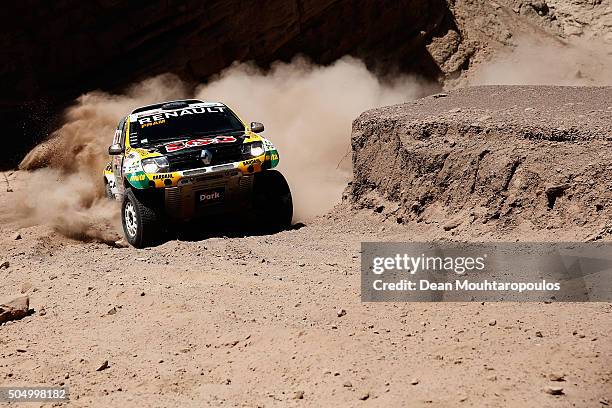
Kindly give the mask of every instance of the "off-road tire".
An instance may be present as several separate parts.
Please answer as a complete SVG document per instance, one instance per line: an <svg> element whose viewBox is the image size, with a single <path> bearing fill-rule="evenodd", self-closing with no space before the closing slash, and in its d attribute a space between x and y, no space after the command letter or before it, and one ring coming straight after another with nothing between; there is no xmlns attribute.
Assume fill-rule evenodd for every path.
<svg viewBox="0 0 612 408"><path fill-rule="evenodd" d="M266 232L276 232L287 229L291 226L293 211L292 196L287 181L281 173L275 170L266 170L255 175L253 190L253 203L256 228L261 231Z"/></svg>
<svg viewBox="0 0 612 408"><path fill-rule="evenodd" d="M122 223L125 236L128 242L133 246L137 248L142 248L156 244L161 239L162 231L160 212L152 197L146 195L140 192L134 192L130 187L125 190L122 206Z"/></svg>

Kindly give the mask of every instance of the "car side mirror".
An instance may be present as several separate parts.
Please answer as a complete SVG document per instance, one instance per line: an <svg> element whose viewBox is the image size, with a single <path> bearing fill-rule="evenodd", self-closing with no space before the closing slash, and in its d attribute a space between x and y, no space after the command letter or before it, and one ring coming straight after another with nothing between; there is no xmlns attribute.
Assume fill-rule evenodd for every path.
<svg viewBox="0 0 612 408"><path fill-rule="evenodd" d="M121 144L114 144L110 146L109 145L108 151L109 155L118 155L123 153L123 148L119 145Z"/></svg>
<svg viewBox="0 0 612 408"><path fill-rule="evenodd" d="M262 123L258 122L251 122L250 127L251 127L251 131L255 133L263 132L264 130L264 126Z"/></svg>

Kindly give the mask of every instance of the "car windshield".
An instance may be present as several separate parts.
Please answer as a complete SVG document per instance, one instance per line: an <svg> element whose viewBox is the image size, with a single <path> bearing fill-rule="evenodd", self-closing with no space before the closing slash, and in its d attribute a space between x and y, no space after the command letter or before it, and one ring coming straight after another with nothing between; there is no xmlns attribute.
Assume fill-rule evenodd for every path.
<svg viewBox="0 0 612 408"><path fill-rule="evenodd" d="M163 111L159 113L139 116L136 120L130 122L130 140L139 144L151 144L182 139L204 135L210 135L240 131L244 131L245 127L230 109L224 106L209 106L207 107L187 107L182 109Z"/></svg>

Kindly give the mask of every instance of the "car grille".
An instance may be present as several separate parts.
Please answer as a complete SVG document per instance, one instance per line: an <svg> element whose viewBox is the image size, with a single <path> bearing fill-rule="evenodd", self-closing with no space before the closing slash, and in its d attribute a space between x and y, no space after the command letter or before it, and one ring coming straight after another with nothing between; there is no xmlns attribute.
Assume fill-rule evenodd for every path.
<svg viewBox="0 0 612 408"><path fill-rule="evenodd" d="M169 160L170 171L179 171L205 167L201 159L201 149L197 150L193 150L167 154L168 162ZM206 148L212 153L212 162L207 166L211 166L241 161L243 157L240 143L227 146L218 146Z"/></svg>

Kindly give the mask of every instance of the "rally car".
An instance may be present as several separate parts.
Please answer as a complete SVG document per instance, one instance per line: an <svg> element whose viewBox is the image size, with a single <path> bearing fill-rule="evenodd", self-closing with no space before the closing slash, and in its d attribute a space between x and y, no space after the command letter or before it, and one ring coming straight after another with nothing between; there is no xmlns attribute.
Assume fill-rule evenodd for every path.
<svg viewBox="0 0 612 408"><path fill-rule="evenodd" d="M119 122L112 145L107 149L112 158L104 170L104 180L107 198L121 201L123 230L128 243L139 248L152 245L162 240L169 225L206 217L217 218L224 215L241 216L261 229L272 232L290 227L293 211L291 194L288 184L280 172L272 169L279 163L279 154L272 142L258 134L264 131L264 125L255 121L247 125L228 107L222 103L190 99L165 102L138 108Z"/></svg>

